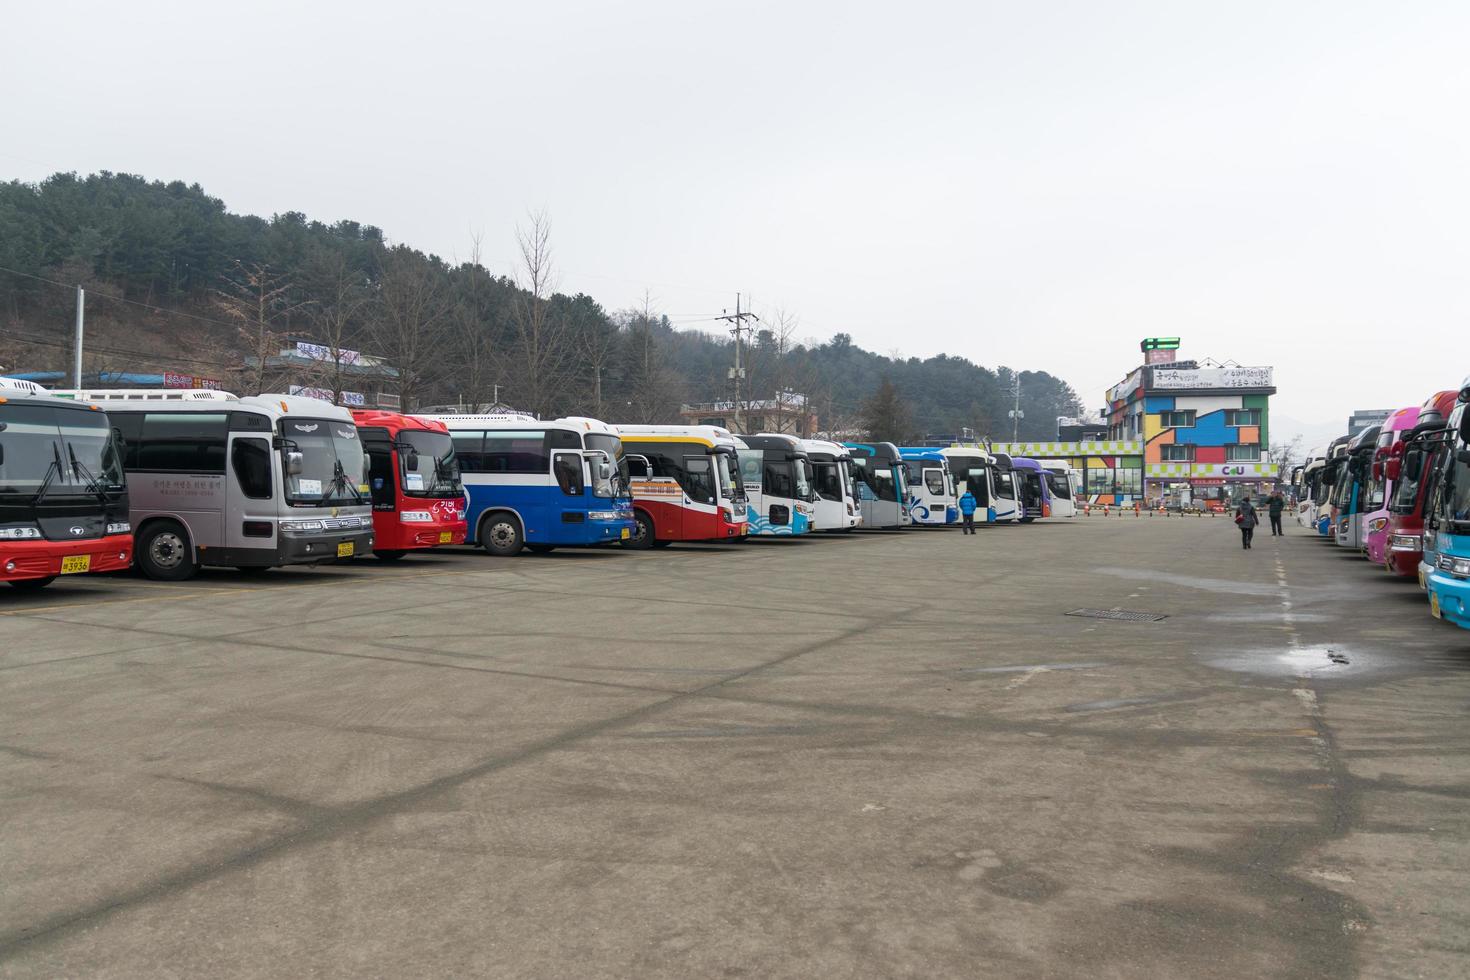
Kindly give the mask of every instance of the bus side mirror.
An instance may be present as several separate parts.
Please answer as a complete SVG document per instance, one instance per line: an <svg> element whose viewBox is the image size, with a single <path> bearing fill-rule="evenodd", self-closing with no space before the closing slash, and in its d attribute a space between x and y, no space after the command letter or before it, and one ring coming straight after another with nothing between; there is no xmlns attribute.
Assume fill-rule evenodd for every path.
<svg viewBox="0 0 1470 980"><path fill-rule="evenodd" d="M416 472L419 468L419 455L415 449L410 449L407 458L407 470Z"/></svg>
<svg viewBox="0 0 1470 980"><path fill-rule="evenodd" d="M1462 412L1462 416L1459 431L1460 438L1464 442L1470 443L1470 408Z"/></svg>
<svg viewBox="0 0 1470 980"><path fill-rule="evenodd" d="M1381 462L1374 462L1372 469L1372 478L1375 480L1382 480L1384 473L1384 464Z"/></svg>
<svg viewBox="0 0 1470 980"><path fill-rule="evenodd" d="M3 444L0 444L0 465L3 465L4 461L4 453ZM0 428L4 428L1 425Z"/></svg>
<svg viewBox="0 0 1470 980"><path fill-rule="evenodd" d="M1390 460L1385 464L1384 469L1388 479L1395 482L1399 481L1402 474L1402 459L1395 458Z"/></svg>
<svg viewBox="0 0 1470 980"><path fill-rule="evenodd" d="M303 454L298 451L289 451L286 457L286 471L288 476L297 476L302 472L304 467Z"/></svg>

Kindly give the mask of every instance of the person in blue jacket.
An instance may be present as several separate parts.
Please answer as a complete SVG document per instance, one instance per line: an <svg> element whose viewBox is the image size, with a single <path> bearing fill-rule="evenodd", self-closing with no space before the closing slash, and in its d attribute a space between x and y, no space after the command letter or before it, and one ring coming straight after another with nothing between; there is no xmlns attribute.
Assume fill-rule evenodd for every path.
<svg viewBox="0 0 1470 980"><path fill-rule="evenodd" d="M977 506L976 498L967 490L959 497L958 504L963 520L963 531L967 534L975 534L974 523L974 516Z"/></svg>

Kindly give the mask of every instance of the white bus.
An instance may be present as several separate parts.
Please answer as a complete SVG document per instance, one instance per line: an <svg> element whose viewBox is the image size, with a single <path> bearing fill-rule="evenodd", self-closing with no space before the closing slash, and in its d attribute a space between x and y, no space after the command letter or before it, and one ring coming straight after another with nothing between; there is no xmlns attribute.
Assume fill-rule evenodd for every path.
<svg viewBox="0 0 1470 980"><path fill-rule="evenodd" d="M849 448L837 443L823 440L802 439L801 446L811 461L817 498L815 502L814 530L847 532L859 526L861 518Z"/></svg>
<svg viewBox="0 0 1470 980"><path fill-rule="evenodd" d="M800 440L793 435L768 433L736 437L742 484L749 498L748 517L750 535L800 535L811 531L815 494L813 484L814 475L809 457L800 447Z"/></svg>
<svg viewBox="0 0 1470 980"><path fill-rule="evenodd" d="M316 399L276 394L244 397L213 390L104 389L56 392L105 409L121 449L128 485L136 564L147 577L162 580L187 580L202 565L231 566L252 570L349 558L372 551L373 536L366 457L349 410Z"/></svg>
<svg viewBox="0 0 1470 980"><path fill-rule="evenodd" d="M921 526L941 526L955 524L959 521L958 498L949 459L937 449L926 447L899 447L899 453L905 465L905 478L908 494L906 506L913 524Z"/></svg>
<svg viewBox="0 0 1470 980"><path fill-rule="evenodd" d="M1039 460L1050 494L1051 518L1068 518L1076 516L1076 497L1078 484L1074 480L1075 471L1069 468L1064 460Z"/></svg>

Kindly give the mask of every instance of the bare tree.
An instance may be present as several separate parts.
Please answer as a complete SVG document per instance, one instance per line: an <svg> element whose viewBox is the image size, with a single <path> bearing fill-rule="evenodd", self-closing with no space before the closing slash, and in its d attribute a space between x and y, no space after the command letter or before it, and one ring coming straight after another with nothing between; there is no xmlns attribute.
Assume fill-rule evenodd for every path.
<svg viewBox="0 0 1470 980"><path fill-rule="evenodd" d="M516 228L520 263L516 281L521 290L512 306L512 330L508 362L511 369L511 386L524 407L539 415L550 414L568 379L572 355L565 323L555 315L548 302L555 285L555 272L550 245L550 219L543 210L529 215L529 226Z"/></svg>
<svg viewBox="0 0 1470 980"><path fill-rule="evenodd" d="M397 370L400 402L403 411L412 411L422 390L434 380L433 373L449 328L450 304L444 286L444 278L428 260L407 247L399 246L383 252L378 301L367 323L367 332L377 351Z"/></svg>
<svg viewBox="0 0 1470 980"><path fill-rule="evenodd" d="M315 296L307 308L307 316L312 328L312 335L325 350L325 355L302 373L302 382L330 390L334 404L342 404L349 377L349 367L357 359L350 345L354 344L361 317L370 297L366 282L360 274L351 269L344 255L337 251L323 251L314 255L308 267L308 287Z"/></svg>
<svg viewBox="0 0 1470 980"><path fill-rule="evenodd" d="M661 319L653 312L651 296L645 291L643 307L622 314L623 330L621 360L627 395L625 409L628 421L643 424L671 422L677 420L683 387L681 378L669 365L668 353L654 329L655 323Z"/></svg>
<svg viewBox="0 0 1470 980"><path fill-rule="evenodd" d="M250 353L242 372L244 387L252 394L262 394L267 383L269 358L278 354L285 335L283 328L288 317L301 305L291 301L292 284L285 276L277 274L264 264L256 263L247 264L237 260L233 274L226 278L224 287L214 291L214 304L228 319L237 324L240 338Z"/></svg>
<svg viewBox="0 0 1470 980"><path fill-rule="evenodd" d="M482 263L482 235L473 236L469 260L460 267L461 286L450 321L451 348L455 360L451 372L461 400L473 412L487 410L494 400L494 379L500 366L496 356L493 327L496 284Z"/></svg>

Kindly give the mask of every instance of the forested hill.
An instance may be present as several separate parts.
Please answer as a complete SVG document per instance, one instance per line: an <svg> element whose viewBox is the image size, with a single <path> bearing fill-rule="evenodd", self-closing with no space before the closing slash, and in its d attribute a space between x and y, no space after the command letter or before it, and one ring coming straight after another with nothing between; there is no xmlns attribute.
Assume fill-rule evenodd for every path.
<svg viewBox="0 0 1470 980"><path fill-rule="evenodd" d="M86 177L60 173L39 184L0 183L0 300L0 368L12 371L60 369L69 365L75 284L87 289L87 371L166 371L223 378L242 390L263 379L248 367L290 337L381 356L399 372L394 385L406 406L452 402L489 402L497 389L501 401L544 414L582 413L619 421L675 421L680 403L727 399L733 341L726 335L676 329L656 308L609 310L590 296L555 293L541 263L554 245L534 219L518 233L524 267L494 271L472 262L454 264L387 239L382 229L347 220L328 225L291 211L268 218L234 214L199 186L104 172ZM987 369L958 356L894 359L859 348L843 333L822 342L805 338L796 320L764 324L751 339L745 394L764 399L783 389L809 395L825 426L859 427L863 406L887 379L908 406L903 437L973 430L1009 437L1013 374L1008 368ZM1055 417L1083 410L1072 388L1043 371L1021 373L1022 439L1053 438ZM914 324L895 324L895 333L915 333Z"/></svg>

